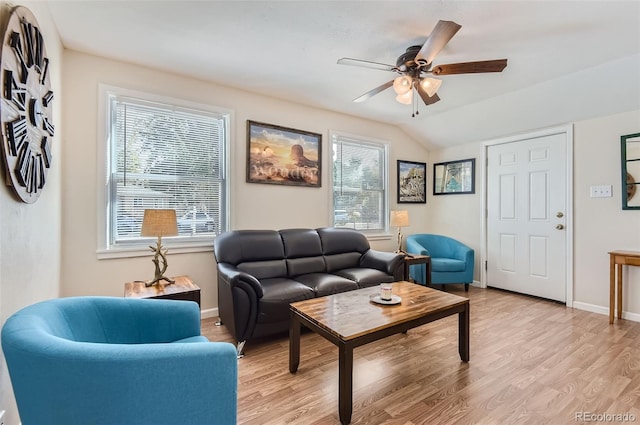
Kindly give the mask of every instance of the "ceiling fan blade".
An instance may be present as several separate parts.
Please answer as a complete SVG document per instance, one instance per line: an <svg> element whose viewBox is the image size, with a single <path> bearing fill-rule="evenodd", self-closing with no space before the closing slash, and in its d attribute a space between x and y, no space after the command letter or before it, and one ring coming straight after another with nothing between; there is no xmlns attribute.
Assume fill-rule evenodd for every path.
<svg viewBox="0 0 640 425"><path fill-rule="evenodd" d="M507 66L507 59L500 59L498 60L494 60L449 64L439 65L432 68L431 71L433 75L445 75L458 74L477 73L500 72Z"/></svg>
<svg viewBox="0 0 640 425"><path fill-rule="evenodd" d="M393 85L394 80L392 80L388 82L371 90L364 94L353 100L353 102L362 102L387 89Z"/></svg>
<svg viewBox="0 0 640 425"><path fill-rule="evenodd" d="M349 58L342 58L337 61L337 64L356 66L369 68L388 71L393 71L397 68L393 65L385 64L371 61Z"/></svg>
<svg viewBox="0 0 640 425"><path fill-rule="evenodd" d="M415 62L423 62L427 64L432 63L437 54L438 54L457 32L461 27L460 25L452 21L446 21L440 20L425 42L415 58Z"/></svg>
<svg viewBox="0 0 640 425"><path fill-rule="evenodd" d="M429 96L427 92L424 90L420 84L415 84L415 87L418 93L426 105L430 105L435 103L440 100L439 96L435 92L433 96Z"/></svg>

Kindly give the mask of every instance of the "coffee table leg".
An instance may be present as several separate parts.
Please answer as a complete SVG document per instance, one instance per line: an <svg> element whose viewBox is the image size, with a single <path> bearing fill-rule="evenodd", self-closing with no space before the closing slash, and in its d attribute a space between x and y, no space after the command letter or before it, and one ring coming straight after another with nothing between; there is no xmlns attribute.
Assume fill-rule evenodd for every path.
<svg viewBox="0 0 640 425"><path fill-rule="evenodd" d="M290 321L290 332L289 355L289 369L291 373L295 373L298 369L300 356L300 323L297 319L297 315L292 311Z"/></svg>
<svg viewBox="0 0 640 425"><path fill-rule="evenodd" d="M353 366L353 348L343 344L339 345L339 416L342 425L346 425L351 422L352 410L352 388Z"/></svg>
<svg viewBox="0 0 640 425"><path fill-rule="evenodd" d="M470 312L469 304L466 302L464 310L459 313L459 353L462 361L468 362L470 358L469 350L470 332L469 320Z"/></svg>

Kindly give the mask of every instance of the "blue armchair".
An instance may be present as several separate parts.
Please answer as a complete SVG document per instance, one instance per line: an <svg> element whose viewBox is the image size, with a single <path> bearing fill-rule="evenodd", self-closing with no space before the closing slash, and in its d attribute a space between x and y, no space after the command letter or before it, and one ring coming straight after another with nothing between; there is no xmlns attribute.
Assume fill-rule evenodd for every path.
<svg viewBox="0 0 640 425"><path fill-rule="evenodd" d="M224 342L210 342L200 334L200 312L197 303L172 300L156 300L107 297L72 297L45 301L26 307L12 315L3 326L1 335L2 345L22 425L62 424L66 425L107 424L237 424L237 359L234 345Z"/></svg>
<svg viewBox="0 0 640 425"><path fill-rule="evenodd" d="M465 291L468 291L468 285L473 282L474 262L474 251L462 243L449 237L435 234L413 234L406 237L406 246L408 254L416 254L429 255L431 259L431 284L440 284L461 283L465 284ZM415 281L424 285L426 281L426 265L412 265L410 269L410 275Z"/></svg>

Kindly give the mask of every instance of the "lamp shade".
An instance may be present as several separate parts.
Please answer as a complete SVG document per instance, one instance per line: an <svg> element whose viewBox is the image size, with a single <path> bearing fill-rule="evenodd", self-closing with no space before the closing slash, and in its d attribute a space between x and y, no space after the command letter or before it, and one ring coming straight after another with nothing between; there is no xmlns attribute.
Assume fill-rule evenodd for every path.
<svg viewBox="0 0 640 425"><path fill-rule="evenodd" d="M399 76L394 80L393 84L393 88L397 95L401 95L405 94L410 91L411 91L412 87L412 79L406 76Z"/></svg>
<svg viewBox="0 0 640 425"><path fill-rule="evenodd" d="M433 78L424 78L420 80L420 85L430 97L434 96L434 95L440 87L442 83L442 80L437 79Z"/></svg>
<svg viewBox="0 0 640 425"><path fill-rule="evenodd" d="M393 227L404 227L409 226L409 215L407 210L398 210L396 211L391 211L391 221L390 225Z"/></svg>
<svg viewBox="0 0 640 425"><path fill-rule="evenodd" d="M176 211L172 209L145 209L141 232L141 236L155 237L174 236L178 235Z"/></svg>
<svg viewBox="0 0 640 425"><path fill-rule="evenodd" d="M404 104L409 105L413 102L412 101L413 90L412 90L403 94L396 96L396 100L400 103Z"/></svg>

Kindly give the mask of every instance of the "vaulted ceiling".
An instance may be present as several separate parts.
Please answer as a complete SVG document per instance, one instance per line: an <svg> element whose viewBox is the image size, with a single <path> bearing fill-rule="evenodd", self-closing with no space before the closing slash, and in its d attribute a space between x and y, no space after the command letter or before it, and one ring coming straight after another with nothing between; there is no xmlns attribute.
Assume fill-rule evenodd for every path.
<svg viewBox="0 0 640 425"><path fill-rule="evenodd" d="M286 100L397 125L428 147L450 146L640 108L640 1L309 1L99 1L49 0L49 7L66 48L151 67ZM443 83L438 93L441 101L430 106L419 104L419 116L412 118L413 107L396 102L391 88L360 104L351 100L397 76L392 72L335 64L338 58L349 57L391 64L411 45L422 45L439 20L452 20L463 26L433 61L437 64L508 58L508 67L501 73L441 76Z"/></svg>

